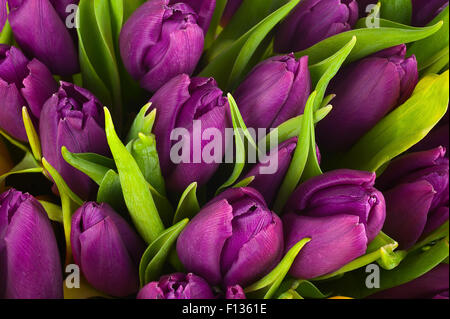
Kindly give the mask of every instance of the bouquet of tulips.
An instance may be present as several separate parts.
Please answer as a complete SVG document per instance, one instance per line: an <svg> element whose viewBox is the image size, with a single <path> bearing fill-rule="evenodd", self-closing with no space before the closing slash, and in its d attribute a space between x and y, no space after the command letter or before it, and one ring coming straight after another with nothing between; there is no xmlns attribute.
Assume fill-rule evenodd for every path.
<svg viewBox="0 0 450 319"><path fill-rule="evenodd" d="M449 298L449 116L449 8L447 0L21 0L0 0L0 298L13 299L67 298L212 299Z"/></svg>

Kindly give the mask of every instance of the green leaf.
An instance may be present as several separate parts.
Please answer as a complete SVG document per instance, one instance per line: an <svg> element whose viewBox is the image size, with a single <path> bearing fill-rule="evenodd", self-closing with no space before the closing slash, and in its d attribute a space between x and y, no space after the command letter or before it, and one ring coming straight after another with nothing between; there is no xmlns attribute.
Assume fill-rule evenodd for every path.
<svg viewBox="0 0 450 319"><path fill-rule="evenodd" d="M411 23L412 9L412 4L411 0L380 0L381 4L381 17L384 19L408 25Z"/></svg>
<svg viewBox="0 0 450 319"><path fill-rule="evenodd" d="M310 96L306 104L304 115L302 118L301 130L298 136L298 142L290 165L282 184L274 205L274 212L281 213L288 199L299 183L307 162L311 140L311 135L310 122L312 117L311 114L313 110L315 100L317 95L315 90Z"/></svg>
<svg viewBox="0 0 450 319"><path fill-rule="evenodd" d="M206 50L210 48L214 41L216 40L220 22L221 19L225 8L227 3L227 0L216 0L216 4L213 16L212 17L210 24L209 29L205 37L205 48Z"/></svg>
<svg viewBox="0 0 450 319"><path fill-rule="evenodd" d="M285 5L274 12L256 25L250 30L235 41L226 49L221 51L206 67L200 74L200 76L209 77L214 77L218 83L220 87L229 88L237 84L239 80L243 75L244 70L248 68L248 63L252 57L259 45L273 28L297 5L300 0L292 0Z"/></svg>
<svg viewBox="0 0 450 319"><path fill-rule="evenodd" d="M410 148L424 138L439 121L444 115L448 107L449 95L449 73L448 71L441 75L430 75L422 79L417 86L411 98L393 111L384 118L372 129L357 142L348 153L343 156L342 163L340 167L344 167L375 172L384 164Z"/></svg>
<svg viewBox="0 0 450 319"><path fill-rule="evenodd" d="M127 210L124 198L123 197L121 185L119 175L113 170L111 169L105 174L103 179L99 185L99 189L97 195L97 202L103 202L107 203L112 207L118 212L123 212Z"/></svg>
<svg viewBox="0 0 450 319"><path fill-rule="evenodd" d="M443 59L448 62L449 34L449 8L448 6L428 25L433 25L442 21L444 24L442 28L431 36L412 44L408 49L408 55L415 55L418 62L418 69L421 71L429 67L435 63Z"/></svg>
<svg viewBox="0 0 450 319"><path fill-rule="evenodd" d="M89 153L83 153L79 154L71 153L64 145L61 150L62 155L66 162L75 168L89 176L89 177L100 186L107 172L111 169L115 168L114 162L110 159L97 154Z"/></svg>
<svg viewBox="0 0 450 319"><path fill-rule="evenodd" d="M111 116L108 109L104 107L105 117L105 129L109 145L117 167L124 197L126 204L134 224L139 233L147 243L151 243L164 230L164 226L159 215L147 182L142 174L138 165L132 156L127 150L120 140L115 131Z"/></svg>
<svg viewBox="0 0 450 319"><path fill-rule="evenodd" d="M2 136L13 145L25 152L27 153L31 153L31 149L26 145L12 137L10 135L0 128L0 135Z"/></svg>
<svg viewBox="0 0 450 319"><path fill-rule="evenodd" d="M45 201L39 201L45 210L50 220L60 223L63 223L63 215L61 207L53 203Z"/></svg>
<svg viewBox="0 0 450 319"><path fill-rule="evenodd" d="M213 43L211 47L206 53L209 60L213 59L219 54L231 46L238 39L270 14L288 1L286 0L272 0L268 1L254 0L247 0L242 2L238 9L235 13L232 18ZM224 1L217 1L216 7L225 7ZM222 16L220 13L219 21L216 23L219 23Z"/></svg>
<svg viewBox="0 0 450 319"><path fill-rule="evenodd" d="M8 172L2 175L0 175L0 183L1 183L8 177L12 175L24 174L35 173L42 173L43 169L35 159L33 154L29 152L27 152L21 161L14 167Z"/></svg>
<svg viewBox="0 0 450 319"><path fill-rule="evenodd" d="M155 136L152 134L148 134L139 133L137 138L131 141L126 147L135 160L147 182L161 195L165 196L166 192L165 187L165 182L161 172L159 158L156 146Z"/></svg>
<svg viewBox="0 0 450 319"><path fill-rule="evenodd" d="M75 194L72 192L56 169L43 157L42 159L42 163L44 167L50 175L54 181L58 189L60 195L61 201L63 223L66 245L66 264L70 264L72 259L72 253L70 236L71 232L71 221L73 212L79 207L83 205L83 201Z"/></svg>
<svg viewBox="0 0 450 319"><path fill-rule="evenodd" d="M244 179L243 179L239 182L234 185L233 188L237 188L246 187L248 186L254 181L255 177L256 176L250 176Z"/></svg>
<svg viewBox="0 0 450 319"><path fill-rule="evenodd" d="M192 219L200 210L200 206L198 202L196 193L197 189L197 184L198 183L194 182L189 185L183 193L180 199L176 210L174 219L173 224L177 223L184 219Z"/></svg>
<svg viewBox="0 0 450 319"><path fill-rule="evenodd" d="M175 225L169 228L159 235L148 247L142 256L139 268L140 283L141 287L152 281L159 279L162 273L165 263L168 258L172 248L181 232L188 223L189 219L184 219Z"/></svg>
<svg viewBox="0 0 450 319"><path fill-rule="evenodd" d="M40 160L42 156L41 147L39 136L36 131L30 117L26 106L22 107L22 115L25 128L27 136L32 152L34 156L37 161L41 161Z"/></svg>
<svg viewBox="0 0 450 319"><path fill-rule="evenodd" d="M449 236L449 222L448 220L431 234L427 236L419 242L414 245L409 251L410 252L414 252L432 243L448 236Z"/></svg>
<svg viewBox="0 0 450 319"><path fill-rule="evenodd" d="M346 61L348 63L358 60L371 54L390 47L405 43L409 43L423 39L437 32L442 27L443 23L439 22L434 25L429 27L419 28L412 27L381 19L379 28L368 28L356 29L338 34L328 38L303 51L296 53L297 57L308 55L310 64L315 64L325 59L339 50L356 35L357 41L355 46ZM360 20L359 24L364 26L365 22L365 18Z"/></svg>
<svg viewBox="0 0 450 319"><path fill-rule="evenodd" d="M244 143L246 136L250 143L256 145L244 124L237 105L233 97L228 93L228 98L232 120L235 138L235 142L236 156L232 173L228 180L217 190L216 195L223 191L225 189L233 185L237 181L241 174L244 168L246 161L246 149Z"/></svg>
<svg viewBox="0 0 450 319"><path fill-rule="evenodd" d="M139 133L150 134L152 130L156 116L156 109L153 109L148 115L147 113L151 107L151 103L149 103L142 107L140 111L135 118L128 134L126 141L128 143L137 138L138 138Z"/></svg>
<svg viewBox="0 0 450 319"><path fill-rule="evenodd" d="M292 247L286 254L278 265L267 275L263 278L258 281L245 289L244 290L247 296L258 298L270 299L277 290L284 279L296 257L301 250L311 239L309 238L304 238Z"/></svg>

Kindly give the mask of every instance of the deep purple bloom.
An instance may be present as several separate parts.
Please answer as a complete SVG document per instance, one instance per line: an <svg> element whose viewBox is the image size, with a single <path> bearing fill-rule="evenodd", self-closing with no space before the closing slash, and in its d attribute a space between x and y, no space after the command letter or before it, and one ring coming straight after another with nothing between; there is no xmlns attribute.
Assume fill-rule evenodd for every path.
<svg viewBox="0 0 450 319"><path fill-rule="evenodd" d="M401 249L407 249L414 245L420 238L427 235L447 221L449 217L449 159L444 157L445 151L441 146L432 150L408 154L393 161L377 181L377 187L384 191L387 208L386 220L383 230L390 236L397 240Z"/></svg>
<svg viewBox="0 0 450 319"><path fill-rule="evenodd" d="M221 20L221 26L224 27L229 23L236 12L237 12L241 5L243 0L228 0L225 7Z"/></svg>
<svg viewBox="0 0 450 319"><path fill-rule="evenodd" d="M449 299L449 264L442 263L429 272L418 278L405 284L377 293L369 297L372 299Z"/></svg>
<svg viewBox="0 0 450 319"><path fill-rule="evenodd" d="M153 131L156 137L157 147L162 171L167 183L168 188L175 191L182 192L187 186L193 182L203 185L207 182L217 169L221 161L224 150L224 140L221 150L213 150L222 154L217 154L217 161L210 163L205 162L204 149L211 142L203 135L207 129L216 129L223 136L227 125L228 103L222 92L213 78L190 78L185 73L174 78L157 91L150 101L153 109L157 110L155 127ZM183 144L183 150L188 151L186 158L182 155L179 163L175 163L171 152L174 145L179 143ZM178 136L171 138L174 129L182 129L184 134L182 139ZM194 159L194 153L198 154Z"/></svg>
<svg viewBox="0 0 450 319"><path fill-rule="evenodd" d="M154 92L173 77L183 73L192 74L202 54L204 42L204 34L202 29L197 23L197 15L191 7L184 3L177 3L169 6L169 0L153 0L146 2L134 12L123 27L120 36L120 48L123 61L126 68L133 78L140 82L141 87Z"/></svg>
<svg viewBox="0 0 450 319"><path fill-rule="evenodd" d="M371 129L388 113L397 106L405 102L411 95L418 81L417 61L414 56L405 59L406 45L401 45L379 52L374 55L351 64L339 72L330 84L327 94L336 94L336 98L332 101L333 109L329 115L317 125L318 143L322 150L333 152L344 151L349 148Z"/></svg>
<svg viewBox="0 0 450 319"><path fill-rule="evenodd" d="M449 0L412 0L412 26L423 27L429 23L446 8L449 4Z"/></svg>
<svg viewBox="0 0 450 319"><path fill-rule="evenodd" d="M29 194L20 192L15 189L11 189L0 195L0 298L13 299L55 299L63 298L63 288L62 271L57 243L51 224L43 207L36 199Z"/></svg>
<svg viewBox="0 0 450 319"><path fill-rule="evenodd" d="M246 299L246 296L242 287L238 285L234 285L227 288L225 298L228 299Z"/></svg>
<svg viewBox="0 0 450 319"><path fill-rule="evenodd" d="M243 82L236 90L234 96L239 107L240 111L247 126L254 129L263 128L274 128L293 117L303 114L305 105L310 93L311 82L308 66L308 57L303 57L297 60L292 53L288 55L273 57L261 63L254 68Z"/></svg>
<svg viewBox="0 0 450 319"><path fill-rule="evenodd" d="M128 296L138 291L139 287L139 277L138 272L140 259L145 248L144 243L135 232L129 224L106 203L99 204L92 202L87 202L75 212L72 218L71 239L74 260L80 267L86 279L93 287L110 295L120 297Z"/></svg>
<svg viewBox="0 0 450 319"><path fill-rule="evenodd" d="M51 95L57 91L57 85L50 72L45 65L35 59L29 61L18 48L0 44L0 94L2 97L0 101L0 127L12 136L21 141L27 141L27 138L22 117L22 107L26 106L29 114L36 125L43 105Z"/></svg>
<svg viewBox="0 0 450 319"><path fill-rule="evenodd" d="M177 246L177 252L180 259L187 270L199 274L211 284L220 284L224 287L236 285L247 286L268 273L273 268L277 265L281 258L283 250L283 235L281 221L278 216L268 209L261 195L255 190L251 188L234 188L227 190L208 203L192 220L183 231L178 239Z"/></svg>
<svg viewBox="0 0 450 319"><path fill-rule="evenodd" d="M144 286L137 295L137 299L214 299L214 295L208 283L202 278L191 273L186 275L182 273L176 273L164 276L157 282L151 282Z"/></svg>
<svg viewBox="0 0 450 319"><path fill-rule="evenodd" d="M358 3L354 0L302 0L287 18L281 24L278 29L275 37L274 46L275 51L281 53L296 52L306 49L327 38L342 32L350 30L354 25L358 18Z"/></svg>
<svg viewBox="0 0 450 319"><path fill-rule="evenodd" d="M58 91L50 97L44 105L41 113L40 124L40 137L43 155L46 159L61 175L72 190L78 195L85 199L92 197L96 189L95 184L88 176L69 165L63 158L61 152L61 147L66 146L69 151L75 153L97 153L105 156L109 154L109 150L104 129L104 121L103 106L95 97L92 93L71 83L62 82Z"/></svg>
<svg viewBox="0 0 450 319"><path fill-rule="evenodd" d="M0 0L0 34L3 30L4 25L5 26L7 19L7 13L8 15L6 4L7 6L7 1L5 0Z"/></svg>
<svg viewBox="0 0 450 319"><path fill-rule="evenodd" d="M198 24L203 30L205 35L207 33L216 5L216 0L183 0L182 2L188 5L193 9L194 9L198 16ZM179 2L179 0L171 0L169 4L175 4Z"/></svg>
<svg viewBox="0 0 450 319"><path fill-rule="evenodd" d="M23 50L31 57L35 57L45 64L53 73L61 75L71 75L79 72L79 66L77 49L69 30L53 6L51 1L47 0L8 0L10 11L8 19L10 23L15 39Z"/></svg>
<svg viewBox="0 0 450 319"><path fill-rule="evenodd" d="M367 246L378 234L382 228L385 218L385 202L382 193L373 187L376 174L343 169L329 172L311 179L300 185L291 196L285 208L286 214L283 218L285 232L286 252L302 238L311 238L310 242L301 250L292 267L290 273L297 278L308 279L324 275L335 271L366 252Z"/></svg>

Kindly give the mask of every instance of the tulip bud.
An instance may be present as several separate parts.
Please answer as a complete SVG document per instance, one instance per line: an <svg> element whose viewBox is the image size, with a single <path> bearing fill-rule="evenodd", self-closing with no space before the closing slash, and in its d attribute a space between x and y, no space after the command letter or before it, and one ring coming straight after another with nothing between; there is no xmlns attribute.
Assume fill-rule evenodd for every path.
<svg viewBox="0 0 450 319"><path fill-rule="evenodd" d="M182 273L177 273L169 275L161 277L159 281L152 282L143 287L137 295L137 299L214 299L214 296L210 286L208 284L204 279L191 273L186 275Z"/></svg>
<svg viewBox="0 0 450 319"><path fill-rule="evenodd" d="M225 27L230 21L241 5L243 0L228 0L225 7L220 23L222 27Z"/></svg>
<svg viewBox="0 0 450 319"><path fill-rule="evenodd" d="M95 97L92 93L71 83L62 82L58 91L50 97L44 105L41 113L40 126L40 137L43 155L46 159L61 175L72 190L78 195L84 199L88 199L94 195L96 188L94 183L88 176L69 165L63 158L61 152L61 147L66 146L69 151L73 153L96 153L102 155L108 155L109 151L104 128L104 117L102 105Z"/></svg>
<svg viewBox="0 0 450 319"><path fill-rule="evenodd" d="M215 8L216 4L216 0L183 0L182 2L190 6L197 13L198 17L198 24L203 30L205 35L207 33ZM171 0L169 4L175 4L181 1L178 0Z"/></svg>
<svg viewBox="0 0 450 319"><path fill-rule="evenodd" d="M177 3L169 6L169 0L154 0L146 2L133 13L123 27L120 36L120 46L121 54L125 67L133 78L140 82L141 87L154 92L173 77L183 73L192 74L202 54L204 42L204 36L203 31L197 22L197 15L191 7L184 3Z"/></svg>
<svg viewBox="0 0 450 319"><path fill-rule="evenodd" d="M51 224L44 209L38 201L29 194L20 192L15 189L11 189L0 195L0 298L13 299L51 299L63 297L62 271L57 243Z"/></svg>
<svg viewBox="0 0 450 319"><path fill-rule="evenodd" d="M79 71L79 67L77 49L69 31L53 5L49 0L8 0L10 12L8 17L15 39L28 56L35 57L44 63L53 73L65 76L74 74Z"/></svg>
<svg viewBox="0 0 450 319"><path fill-rule="evenodd" d="M358 3L354 0L302 0L287 18L280 25L275 36L274 45L275 51L280 53L295 52L306 49L323 40L336 34L350 30L356 24L358 17Z"/></svg>
<svg viewBox="0 0 450 319"><path fill-rule="evenodd" d="M224 137L227 119L228 103L222 92L213 78L190 78L185 73L174 78L157 91L150 101L153 109L157 109L156 121L153 132L155 134L162 172L166 179L167 186L170 190L181 192L193 182L197 182L200 186L206 184L220 164L224 150L224 140L220 145L216 139L210 143L217 143L220 148L214 147L214 157L217 161L205 162L204 150L209 141L210 137L204 137L204 132L214 129ZM175 145L181 145L183 155L179 159L175 159L178 155L178 148L175 153ZM178 133L182 134L182 140L178 141L179 137Z"/></svg>
<svg viewBox="0 0 450 319"><path fill-rule="evenodd" d="M129 224L106 203L99 204L92 202L88 202L78 209L72 217L71 240L74 260L80 267L86 279L93 287L110 295L120 297L128 296L138 291L139 287L139 276L138 272L140 259L145 248L144 244Z"/></svg>
<svg viewBox="0 0 450 319"><path fill-rule="evenodd" d="M35 59L29 61L19 49L6 45L0 44L0 93L2 97L0 104L0 128L4 129L8 134L21 141L27 141L27 137L22 116L22 107L26 106L29 114L33 121L37 124L43 104L53 93L57 91L57 85L50 72L45 65Z"/></svg>
<svg viewBox="0 0 450 319"><path fill-rule="evenodd" d="M286 215L282 218L285 228L286 252L302 238L311 238L310 242L301 250L292 267L290 273L297 278L308 279L324 275L335 271L366 252L367 246L378 234L382 228L385 218L385 202L382 193L373 187L376 174L343 169L329 172L311 179L300 185L291 196L285 209Z"/></svg>
<svg viewBox="0 0 450 319"><path fill-rule="evenodd" d="M440 13L448 6L449 2L448 0L412 0L412 25L414 26L421 27L425 26L435 18Z"/></svg>
<svg viewBox="0 0 450 319"><path fill-rule="evenodd" d="M246 295L245 295L244 291L241 286L237 285L233 286L231 286L227 288L226 293L226 299L246 299Z"/></svg>
<svg viewBox="0 0 450 319"><path fill-rule="evenodd" d="M288 55L270 58L256 66L250 73L244 81L236 90L234 96L247 127L256 129L261 128L274 128L293 117L303 114L305 105L310 93L310 89L311 83L307 57L302 57L297 61L292 53Z"/></svg>
<svg viewBox="0 0 450 319"><path fill-rule="evenodd" d="M369 297L372 299L449 299L449 264L442 263L429 272L418 278L402 285L380 292Z"/></svg>
<svg viewBox="0 0 450 319"><path fill-rule="evenodd" d="M332 101L333 109L327 117L318 124L317 129L318 142L322 149L332 152L344 151L349 148L371 129L387 114L397 106L405 102L411 95L418 81L417 61L414 56L405 59L406 46L402 45L379 52L372 56L351 64L340 71L332 81L328 89L328 94L334 93L337 97Z"/></svg>
<svg viewBox="0 0 450 319"><path fill-rule="evenodd" d="M387 209L386 220L383 230L390 236L399 242L400 249L407 249L411 247L422 237L427 235L447 221L449 217L449 159L444 157L446 151L441 147L432 150L405 155L393 161L377 181L377 187L385 191Z"/></svg>
<svg viewBox="0 0 450 319"><path fill-rule="evenodd" d="M221 284L225 287L236 285L247 286L265 275L277 265L281 258L283 247L283 237L281 221L278 216L269 210L261 195L252 188L234 188L227 190L208 203L192 220L181 233L177 243L177 252L180 259L187 270L197 273L207 280L211 284Z"/></svg>

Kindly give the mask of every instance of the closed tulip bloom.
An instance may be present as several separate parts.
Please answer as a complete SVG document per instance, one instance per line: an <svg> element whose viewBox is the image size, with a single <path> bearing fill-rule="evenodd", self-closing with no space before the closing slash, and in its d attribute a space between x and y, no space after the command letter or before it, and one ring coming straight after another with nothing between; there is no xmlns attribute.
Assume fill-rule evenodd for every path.
<svg viewBox="0 0 450 319"><path fill-rule="evenodd" d="M293 117L303 114L306 102L309 96L311 84L310 75L308 67L308 57L303 57L297 60L292 53L288 55L273 57L261 63L254 68L243 82L236 90L234 96L244 120L247 126L254 129L263 128L274 128Z"/></svg>
<svg viewBox="0 0 450 319"><path fill-rule="evenodd" d="M22 141L27 141L27 137L22 117L22 107L26 106L29 114L33 121L37 124L43 104L51 95L57 91L57 83L56 83L47 67L36 59L28 60L18 48L0 44L0 94L2 98L0 101L0 128L15 138Z"/></svg>
<svg viewBox="0 0 450 319"><path fill-rule="evenodd" d="M377 186L384 191L387 207L386 223L383 229L387 234L397 240L401 249L407 249L411 247L422 237L427 235L447 221L449 217L449 159L444 157L445 149L439 147L428 151L413 153L400 157L392 162L377 182Z"/></svg>
<svg viewBox="0 0 450 319"><path fill-rule="evenodd" d="M75 212L72 218L71 239L74 260L79 265L84 276L93 287L112 296L123 297L136 293L139 288L139 277L138 272L140 259L145 248L144 244L128 223L107 204L99 204L92 202L87 202Z"/></svg>
<svg viewBox="0 0 450 319"><path fill-rule="evenodd" d="M274 47L275 51L280 53L295 52L306 49L323 40L336 34L350 30L355 24L358 18L358 3L354 0L302 0L287 18L280 25L275 36Z"/></svg>
<svg viewBox="0 0 450 319"><path fill-rule="evenodd" d="M197 13L198 17L197 21L199 26L203 29L205 35L207 33L215 8L216 4L216 0L184 0L180 2L182 2L190 6ZM171 0L169 4L175 4L181 1L178 0Z"/></svg>
<svg viewBox="0 0 450 319"><path fill-rule="evenodd" d="M10 13L8 17L15 39L23 50L31 57L35 57L45 64L53 73L65 76L76 74L79 70L79 66L77 50L75 43L67 27L49 0L8 0Z"/></svg>
<svg viewBox="0 0 450 319"><path fill-rule="evenodd" d="M402 285L377 293L369 297L372 299L449 299L449 264L442 263L429 272L418 278Z"/></svg>
<svg viewBox="0 0 450 319"><path fill-rule="evenodd" d="M317 125L318 142L322 150L333 152L345 151L349 148L371 129L387 114L393 109L406 101L411 95L418 81L417 61L414 56L405 59L406 45L401 45L380 52L372 56L353 63L340 71L332 81L328 89L328 94L334 93L337 97L332 101L333 109L329 115Z"/></svg>
<svg viewBox="0 0 450 319"><path fill-rule="evenodd" d="M374 188L375 174L372 173L343 169L325 173L325 174L312 178L299 186L291 196L285 208L286 214L283 218L285 232L286 252L302 238L311 238L310 242L301 250L289 272L297 278L308 279L324 275L335 271L366 252L367 246L378 234L382 228L386 214L384 197L381 192Z"/></svg>
<svg viewBox="0 0 450 319"><path fill-rule="evenodd" d="M181 192L192 182L196 182L200 185L204 185L212 176L220 164L224 150L224 140L220 145L221 149L214 148L214 154L218 160L209 163L205 162L204 151L210 140L204 140L204 131L215 129L224 136L227 120L228 102L213 78L191 78L185 73L174 78L157 91L150 101L153 108L157 110L155 126L153 132L156 137L157 148L162 172L166 179L166 185L170 190ZM175 163L173 148L178 143L183 143L183 152L188 156L182 156L179 163ZM184 131L183 140L179 141L179 137L170 138L174 129L180 129ZM198 126L198 131L194 128Z"/></svg>
<svg viewBox="0 0 450 319"><path fill-rule="evenodd" d="M40 126L40 137L43 155L46 159L61 175L72 190L83 199L87 199L93 196L96 190L96 186L88 176L69 165L63 158L61 152L61 147L66 146L69 151L75 153L96 153L102 155L108 155L109 151L104 128L104 121L103 106L95 97L92 93L71 83L62 82L58 91L50 97L44 105L41 113Z"/></svg>
<svg viewBox="0 0 450 319"><path fill-rule="evenodd" d="M20 192L15 189L11 189L0 195L0 298L13 299L58 299L63 298L63 290L62 271L57 243L51 224L43 207L36 199L29 194Z"/></svg>
<svg viewBox="0 0 450 319"><path fill-rule="evenodd" d="M414 26L421 27L425 26L435 18L442 11L448 6L449 2L448 0L412 0L412 25Z"/></svg>
<svg viewBox="0 0 450 319"><path fill-rule="evenodd" d="M192 74L202 54L204 42L204 34L202 29L198 24L198 16L190 6L184 3L169 4L169 0L152 0L146 2L134 12L123 27L120 36L120 50L125 67L133 78L140 82L141 86L149 91L154 92L173 77L183 73Z"/></svg>
<svg viewBox="0 0 450 319"><path fill-rule="evenodd" d="M238 285L234 285L227 288L225 298L228 299L247 299L243 289L242 287Z"/></svg>
<svg viewBox="0 0 450 319"><path fill-rule="evenodd" d="M224 287L236 285L247 286L268 273L277 265L281 258L283 250L283 237L281 219L268 209L261 195L255 190L251 188L233 188L225 191L207 204L192 220L181 233L177 243L177 252L180 259L186 269L200 275L213 285L220 284Z"/></svg>
<svg viewBox="0 0 450 319"><path fill-rule="evenodd" d="M159 281L151 282L144 286L137 295L137 299L214 299L214 295L210 286L204 279L191 273L188 274L178 273L172 274L161 277Z"/></svg>

